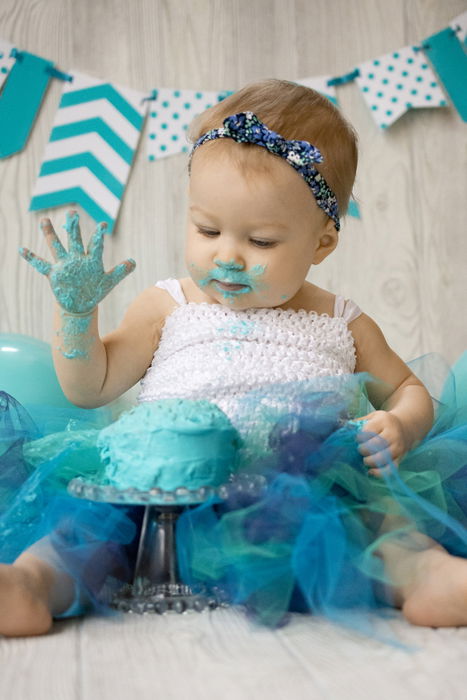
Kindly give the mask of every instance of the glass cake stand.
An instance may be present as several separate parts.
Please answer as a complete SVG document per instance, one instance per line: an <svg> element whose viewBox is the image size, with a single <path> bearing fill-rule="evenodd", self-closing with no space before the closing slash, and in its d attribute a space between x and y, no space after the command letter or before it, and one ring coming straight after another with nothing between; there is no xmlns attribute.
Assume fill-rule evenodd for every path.
<svg viewBox="0 0 467 700"><path fill-rule="evenodd" d="M186 508L197 506L211 499L220 503L235 493L256 496L265 488L266 479L260 475L236 474L229 482L217 487L208 486L193 490L183 487L170 491L154 488L142 491L135 488L121 489L78 478L72 480L68 486L69 493L76 497L98 502L144 506L144 516L139 542L133 584L126 584L112 599L111 605L121 611L141 614L173 612L181 613L191 610L199 612L227 604L221 590L215 589L207 590L205 586L190 587L181 581L178 569L175 532L177 519Z"/></svg>

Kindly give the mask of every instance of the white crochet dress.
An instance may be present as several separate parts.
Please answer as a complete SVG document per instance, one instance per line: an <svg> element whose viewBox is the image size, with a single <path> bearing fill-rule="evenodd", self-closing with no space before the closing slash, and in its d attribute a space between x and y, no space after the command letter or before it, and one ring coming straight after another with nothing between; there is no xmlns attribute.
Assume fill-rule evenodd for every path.
<svg viewBox="0 0 467 700"><path fill-rule="evenodd" d="M138 401L152 401L168 398L206 399L215 403L231 418L234 414L239 399L248 392L274 383L297 382L318 377L326 377L353 373L355 366L354 338L346 325L362 312L353 302L336 297L334 316L304 310L300 311L266 308L237 311L219 304L199 303L187 303L178 280L169 279L156 284L167 290L180 305L166 319L159 344L151 364L142 380Z"/></svg>

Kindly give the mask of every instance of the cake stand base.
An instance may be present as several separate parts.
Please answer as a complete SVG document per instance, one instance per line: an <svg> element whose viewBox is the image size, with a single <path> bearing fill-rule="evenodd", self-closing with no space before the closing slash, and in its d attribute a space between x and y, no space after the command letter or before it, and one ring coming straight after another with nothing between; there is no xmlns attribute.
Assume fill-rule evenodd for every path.
<svg viewBox="0 0 467 700"><path fill-rule="evenodd" d="M208 589L202 586L191 588L181 581L178 569L175 532L177 518L187 508L194 507L212 499L220 503L232 494L240 494L256 498L266 488L266 478L260 474L235 474L230 481L217 487L206 486L193 490L181 487L169 492L154 488L146 491L133 488L123 489L78 478L72 480L68 486L69 493L76 497L98 502L133 505L140 505L145 509L133 582L122 587L111 601L111 605L121 611L141 614L150 613L162 613L170 611L180 613L191 610L199 612L221 606L228 606L226 593L219 589Z"/></svg>
<svg viewBox="0 0 467 700"><path fill-rule="evenodd" d="M123 612L142 614L162 614L168 612L182 613L190 611L201 612L219 607L220 603L216 598L200 591L196 592L190 587L180 583L155 585L147 581L137 581L132 585L128 585L119 591L113 598L112 606Z"/></svg>
<svg viewBox="0 0 467 700"><path fill-rule="evenodd" d="M180 580L177 561L175 532L176 522L179 516L187 506L171 505L150 505L145 507L145 511L140 538L133 584L127 584L114 597L110 605L120 611L140 614L173 612L182 613L190 610L198 612L218 607L220 602L215 595L211 594L203 587L191 588Z"/></svg>

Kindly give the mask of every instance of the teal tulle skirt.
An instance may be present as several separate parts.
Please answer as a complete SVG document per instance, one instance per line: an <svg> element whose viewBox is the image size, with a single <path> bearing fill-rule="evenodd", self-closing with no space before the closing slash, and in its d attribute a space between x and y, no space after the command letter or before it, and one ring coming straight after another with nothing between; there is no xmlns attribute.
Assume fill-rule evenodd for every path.
<svg viewBox="0 0 467 700"><path fill-rule="evenodd" d="M250 491L241 487L228 489L225 496L186 509L177 522L177 548L179 569L186 584L201 584L220 593L226 602L243 607L256 621L269 626L283 625L291 611L316 613L343 623L375 611L384 615L391 608L393 583L380 556L387 542L415 550L426 535L455 555L467 558L467 352L452 369L432 354L411 363L412 370L423 380L433 397L436 418L429 434L396 465L386 469L381 477L370 476L358 451L356 418L372 410L365 393L366 375L330 377L292 384L271 385L239 399L233 421L244 438L239 469L247 475L262 476L263 488ZM11 563L26 549L45 538L66 570L86 593L87 611L108 614L110 598L132 577L143 510L141 506L115 505L74 498L66 489L72 478L96 479L103 467L97 439L101 428L71 416L67 430L47 434L12 396L0 392L0 562Z"/></svg>

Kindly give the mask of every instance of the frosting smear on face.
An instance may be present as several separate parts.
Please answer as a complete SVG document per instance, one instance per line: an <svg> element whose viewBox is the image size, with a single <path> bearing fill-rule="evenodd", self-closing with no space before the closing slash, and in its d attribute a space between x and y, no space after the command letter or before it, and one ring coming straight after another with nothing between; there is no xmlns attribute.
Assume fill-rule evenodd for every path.
<svg viewBox="0 0 467 700"><path fill-rule="evenodd" d="M165 399L160 401L143 403L123 414L118 420L101 431L98 440L98 446L104 465L103 483L122 489L134 487L143 490L155 487L165 490L173 490L179 487L197 489L203 486L217 486L228 481L230 474L235 470L240 439L238 434L225 414L215 405L205 400Z"/></svg>

